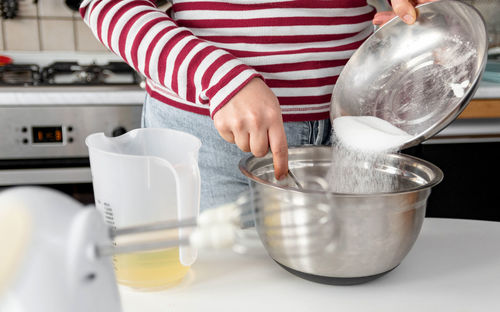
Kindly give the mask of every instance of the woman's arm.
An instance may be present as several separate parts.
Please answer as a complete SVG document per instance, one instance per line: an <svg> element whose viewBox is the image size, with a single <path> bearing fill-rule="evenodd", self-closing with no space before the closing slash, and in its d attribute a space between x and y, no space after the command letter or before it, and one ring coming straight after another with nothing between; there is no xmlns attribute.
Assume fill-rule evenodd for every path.
<svg viewBox="0 0 500 312"><path fill-rule="evenodd" d="M181 98L191 102L210 106L211 117L235 94L253 78L259 76L257 72L227 52L212 45L194 36L189 29L177 25L166 13L159 10L154 1L144 0L86 0L81 3L80 12L85 22L91 29L95 36L111 51L120 56L140 73L174 92Z"/></svg>
<svg viewBox="0 0 500 312"><path fill-rule="evenodd" d="M253 79L260 76L256 71L225 51L209 44L193 35L187 28L180 27L165 13L157 9L154 1L144 0L84 0L79 12L96 37L107 47L148 78L168 88L187 101L209 106L211 116L214 120L216 128L223 138L231 143L235 143L241 150L252 153L257 156L263 156L271 147L275 168L275 174L278 179L285 176L288 169L287 143L279 103L275 95L261 79Z"/></svg>

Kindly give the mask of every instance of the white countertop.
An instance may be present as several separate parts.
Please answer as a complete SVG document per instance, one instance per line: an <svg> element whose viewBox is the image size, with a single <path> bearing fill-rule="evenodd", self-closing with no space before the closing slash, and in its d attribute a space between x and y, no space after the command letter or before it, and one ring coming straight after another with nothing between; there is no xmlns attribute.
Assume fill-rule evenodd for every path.
<svg viewBox="0 0 500 312"><path fill-rule="evenodd" d="M41 106L45 105L50 106L87 105L142 105L145 99L146 91L136 86L44 86L38 87L4 87L0 88L0 106Z"/></svg>
<svg viewBox="0 0 500 312"><path fill-rule="evenodd" d="M120 288L124 312L189 311L252 311L381 311L385 312L472 311L500 311L500 222L442 219L425 219L421 233L415 245L399 267L385 276L369 283L353 286L334 286L318 284L295 277L281 268L264 252L263 247L250 255L240 255L230 251L202 252L186 278L180 285L160 292L138 292L124 287Z"/></svg>

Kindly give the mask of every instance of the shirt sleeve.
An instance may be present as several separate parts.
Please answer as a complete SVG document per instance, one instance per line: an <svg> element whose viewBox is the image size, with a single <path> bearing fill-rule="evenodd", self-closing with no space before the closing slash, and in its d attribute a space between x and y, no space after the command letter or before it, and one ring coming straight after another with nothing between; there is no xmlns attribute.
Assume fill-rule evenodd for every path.
<svg viewBox="0 0 500 312"><path fill-rule="evenodd" d="M80 14L95 36L110 50L146 77L162 85L175 93L181 98L191 102L209 106L211 117L237 92L254 77L261 77L257 72L226 51L208 43L193 35L189 29L178 26L174 20L170 18L168 14L158 9L154 1L146 0L84 0L80 7Z"/></svg>

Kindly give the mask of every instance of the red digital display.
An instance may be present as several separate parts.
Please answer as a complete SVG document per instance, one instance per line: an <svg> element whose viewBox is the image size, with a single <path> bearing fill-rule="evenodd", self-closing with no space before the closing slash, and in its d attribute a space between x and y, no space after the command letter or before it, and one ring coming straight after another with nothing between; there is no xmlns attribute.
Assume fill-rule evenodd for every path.
<svg viewBox="0 0 500 312"><path fill-rule="evenodd" d="M62 127L60 126L46 126L44 127L32 127L33 144L34 143L61 143L63 142L63 138Z"/></svg>

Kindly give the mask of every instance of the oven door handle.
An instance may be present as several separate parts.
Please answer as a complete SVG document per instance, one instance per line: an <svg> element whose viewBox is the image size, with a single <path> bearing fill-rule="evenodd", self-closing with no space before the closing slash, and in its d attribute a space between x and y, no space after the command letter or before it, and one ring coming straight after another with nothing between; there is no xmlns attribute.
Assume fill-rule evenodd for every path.
<svg viewBox="0 0 500 312"><path fill-rule="evenodd" d="M80 168L55 168L33 169L12 169L0 170L0 186L26 185L27 184L31 185L40 184L57 184L80 183L91 183L92 179L91 175L90 168L86 167Z"/></svg>

